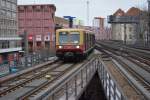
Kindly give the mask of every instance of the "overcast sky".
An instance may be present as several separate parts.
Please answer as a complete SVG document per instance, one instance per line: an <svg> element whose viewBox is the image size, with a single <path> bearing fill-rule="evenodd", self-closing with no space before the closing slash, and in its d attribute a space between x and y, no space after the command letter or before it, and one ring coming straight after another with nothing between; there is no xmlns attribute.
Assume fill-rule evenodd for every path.
<svg viewBox="0 0 150 100"><path fill-rule="evenodd" d="M86 11L87 6L86 4L87 0L18 0L18 4L55 4L56 8L56 16L60 16L60 17L69 15L72 16L79 18L83 20L84 20L85 25L87 22L86 18L87 20L86 14L87 16L87 9ZM112 14L119 8L120 8L126 11L128 9L133 6L137 7L142 7L142 8L147 6L147 0L89 0L90 4L90 23L93 18L93 17L98 16L107 17L107 15L111 15Z"/></svg>

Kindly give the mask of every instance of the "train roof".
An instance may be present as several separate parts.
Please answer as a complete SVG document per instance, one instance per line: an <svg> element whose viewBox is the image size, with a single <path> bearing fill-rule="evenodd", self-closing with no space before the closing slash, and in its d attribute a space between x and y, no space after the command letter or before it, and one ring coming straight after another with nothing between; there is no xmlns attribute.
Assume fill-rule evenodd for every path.
<svg viewBox="0 0 150 100"><path fill-rule="evenodd" d="M67 28L65 29L58 29L57 32L62 31L84 31L88 32L93 33L93 32L89 30L83 29L71 28Z"/></svg>

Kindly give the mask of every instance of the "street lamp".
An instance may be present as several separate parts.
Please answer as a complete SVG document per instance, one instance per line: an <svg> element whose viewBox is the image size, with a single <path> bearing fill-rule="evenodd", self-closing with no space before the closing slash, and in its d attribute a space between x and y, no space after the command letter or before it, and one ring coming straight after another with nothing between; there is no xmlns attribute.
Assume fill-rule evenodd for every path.
<svg viewBox="0 0 150 100"><path fill-rule="evenodd" d="M63 17L69 19L69 27L72 28L73 26L73 19L77 17L67 16L65 16Z"/></svg>
<svg viewBox="0 0 150 100"><path fill-rule="evenodd" d="M87 2L87 25L89 25L89 0L87 0L86 4Z"/></svg>
<svg viewBox="0 0 150 100"><path fill-rule="evenodd" d="M147 40L147 45L149 45L150 43L150 0L148 0L148 27Z"/></svg>

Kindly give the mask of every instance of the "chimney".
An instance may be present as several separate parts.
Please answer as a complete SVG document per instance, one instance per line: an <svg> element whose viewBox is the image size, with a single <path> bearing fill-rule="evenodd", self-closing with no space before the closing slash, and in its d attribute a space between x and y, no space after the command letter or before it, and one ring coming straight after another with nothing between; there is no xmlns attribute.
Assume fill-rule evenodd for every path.
<svg viewBox="0 0 150 100"><path fill-rule="evenodd" d="M104 29L104 18L100 17L99 19L100 21L99 25L100 23L100 29Z"/></svg>
<svg viewBox="0 0 150 100"><path fill-rule="evenodd" d="M148 0L148 10L150 13L150 0Z"/></svg>

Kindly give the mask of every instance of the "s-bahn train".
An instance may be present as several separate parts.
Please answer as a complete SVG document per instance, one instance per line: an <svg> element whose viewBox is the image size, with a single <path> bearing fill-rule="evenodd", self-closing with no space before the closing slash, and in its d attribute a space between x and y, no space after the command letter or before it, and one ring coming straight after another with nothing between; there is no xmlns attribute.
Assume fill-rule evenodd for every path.
<svg viewBox="0 0 150 100"><path fill-rule="evenodd" d="M94 48L95 44L95 35L90 31L88 31L84 29L58 29L56 32L56 56L61 59L73 58L82 59L86 57Z"/></svg>

